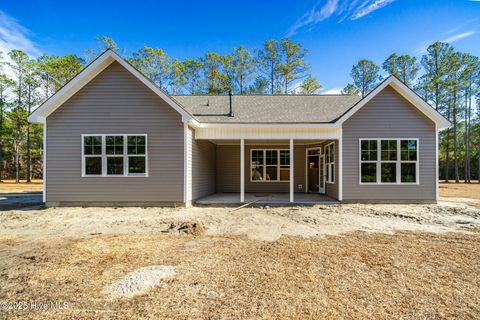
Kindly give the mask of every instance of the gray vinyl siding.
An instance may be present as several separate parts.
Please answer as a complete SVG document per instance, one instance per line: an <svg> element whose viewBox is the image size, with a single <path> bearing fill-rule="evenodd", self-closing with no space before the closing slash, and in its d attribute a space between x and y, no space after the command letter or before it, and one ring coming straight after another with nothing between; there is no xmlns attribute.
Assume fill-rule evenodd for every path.
<svg viewBox="0 0 480 320"><path fill-rule="evenodd" d="M436 160L435 156L436 152L435 139L436 132L434 123L399 94L392 87L387 87L343 124L343 200L435 200L436 194L436 175L435 168ZM367 185L359 183L359 138L419 138L419 185Z"/></svg>
<svg viewBox="0 0 480 320"><path fill-rule="evenodd" d="M204 140L198 140L192 139L192 201L208 195L215 193L216 151L216 146L211 142Z"/></svg>
<svg viewBox="0 0 480 320"><path fill-rule="evenodd" d="M183 202L184 142L184 131L181 115L160 98L118 63L114 62L47 118L47 129L46 192L47 202ZM148 177L81 177L82 167L81 134L148 134Z"/></svg>
<svg viewBox="0 0 480 320"><path fill-rule="evenodd" d="M216 192L240 192L240 145L217 145L216 160ZM245 192L289 192L289 182L250 182L250 155L251 149L289 149L289 145L245 145ZM306 163L305 154L305 146L298 145L294 147L294 187L295 192L305 192L305 167Z"/></svg>

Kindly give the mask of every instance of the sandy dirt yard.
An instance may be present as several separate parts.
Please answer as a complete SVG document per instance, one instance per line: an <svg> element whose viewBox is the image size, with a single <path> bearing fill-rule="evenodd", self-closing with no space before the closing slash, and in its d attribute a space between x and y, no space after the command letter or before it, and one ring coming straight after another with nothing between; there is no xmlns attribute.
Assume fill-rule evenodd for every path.
<svg viewBox="0 0 480 320"><path fill-rule="evenodd" d="M263 207L242 209L201 207L186 209L148 208L25 208L21 210L0 212L0 318L17 319L115 318L228 319L270 319L275 318L324 319L395 318L411 319L452 318L480 318L480 209L456 198L445 198L437 205L319 205L311 207ZM133 280L141 279L140 293L122 296L108 294L108 289ZM158 268L172 271L170 276L157 279L151 277Z"/></svg>

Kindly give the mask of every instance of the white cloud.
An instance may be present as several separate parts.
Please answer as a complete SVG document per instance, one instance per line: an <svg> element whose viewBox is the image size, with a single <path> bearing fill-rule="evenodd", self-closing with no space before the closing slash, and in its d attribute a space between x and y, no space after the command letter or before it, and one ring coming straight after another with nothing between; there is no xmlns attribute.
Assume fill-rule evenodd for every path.
<svg viewBox="0 0 480 320"><path fill-rule="evenodd" d="M286 35L288 38L298 33L300 30L308 27L308 31L315 25L333 16L337 16L337 22L340 23L347 19L354 20L364 17L375 11L397 0L362 0L364 1L356 0L325 0L321 7L318 3L310 10L304 14L291 26Z"/></svg>
<svg viewBox="0 0 480 320"><path fill-rule="evenodd" d="M13 49L17 49L22 50L32 57L40 56L41 52L38 47L29 37L30 35L30 31L24 27L15 19L9 16L0 10L0 49L6 56L6 53Z"/></svg>
<svg viewBox="0 0 480 320"><path fill-rule="evenodd" d="M479 18L476 18L472 19L465 21L462 23L450 29L443 34L446 35L450 34L455 33L462 29L468 25L469 25L479 20Z"/></svg>
<svg viewBox="0 0 480 320"><path fill-rule="evenodd" d="M341 90L343 89L340 88L332 88L330 89L325 91L320 94L341 94Z"/></svg>
<svg viewBox="0 0 480 320"><path fill-rule="evenodd" d="M449 43L453 43L460 40L471 36L477 33L478 32L471 30L473 31L462 32L441 40L439 40L440 42ZM431 40L423 42L417 47L417 50L415 50L415 54L418 55L425 54L427 51L428 46L435 42L437 40ZM446 34L449 32L445 33Z"/></svg>
<svg viewBox="0 0 480 320"><path fill-rule="evenodd" d="M356 10L350 19L352 20L356 20L363 17L368 15L373 12L384 7L389 4L394 2L396 0L377 0L373 2L369 4L368 5L368 1L366 2Z"/></svg>
<svg viewBox="0 0 480 320"><path fill-rule="evenodd" d="M313 8L307 12L299 19L295 22L287 33L287 37L295 35L298 31L300 29L306 26L314 25L328 18L333 14L334 14L338 7L338 0L327 0L325 4L318 10L318 5Z"/></svg>
<svg viewBox="0 0 480 320"><path fill-rule="evenodd" d="M467 32L460 33L449 37L441 41L441 42L452 43L457 41L471 36L475 34L477 32L475 31L469 31Z"/></svg>

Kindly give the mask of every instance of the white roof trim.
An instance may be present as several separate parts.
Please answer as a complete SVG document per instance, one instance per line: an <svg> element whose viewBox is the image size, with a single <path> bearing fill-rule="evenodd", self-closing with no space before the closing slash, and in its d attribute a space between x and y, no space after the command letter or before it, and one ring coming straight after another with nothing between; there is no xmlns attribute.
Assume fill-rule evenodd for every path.
<svg viewBox="0 0 480 320"><path fill-rule="evenodd" d="M198 122L192 126L196 128L217 129L275 129L338 129L342 127L335 123L198 123Z"/></svg>
<svg viewBox="0 0 480 320"><path fill-rule="evenodd" d="M83 87L93 79L107 67L116 60L119 63L173 108L182 115L182 121L186 122L194 118L167 94L152 82L112 50L107 50L96 59L76 76L57 92L46 101L29 116L28 121L34 123L45 123L47 117Z"/></svg>
<svg viewBox="0 0 480 320"><path fill-rule="evenodd" d="M354 114L365 105L374 97L385 88L390 86L411 103L435 123L437 124L439 130L447 128L451 126L450 122L420 97L412 90L395 77L394 76L390 76L385 80L371 92L361 100L352 108L335 122L341 125Z"/></svg>

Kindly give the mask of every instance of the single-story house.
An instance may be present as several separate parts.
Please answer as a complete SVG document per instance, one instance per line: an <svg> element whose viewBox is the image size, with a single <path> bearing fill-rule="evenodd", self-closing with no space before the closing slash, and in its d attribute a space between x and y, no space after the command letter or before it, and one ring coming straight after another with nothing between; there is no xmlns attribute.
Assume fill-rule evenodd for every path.
<svg viewBox="0 0 480 320"><path fill-rule="evenodd" d="M319 195L319 199L354 202L435 202L438 196L438 131L451 125L444 117L395 77L389 77L364 98L345 95L168 95L112 50L107 50L29 116L29 122L44 124L44 201L48 206L71 205L125 206L188 205L210 196L227 195L237 203L244 202L259 194L274 194L288 202L301 202L309 196Z"/></svg>

